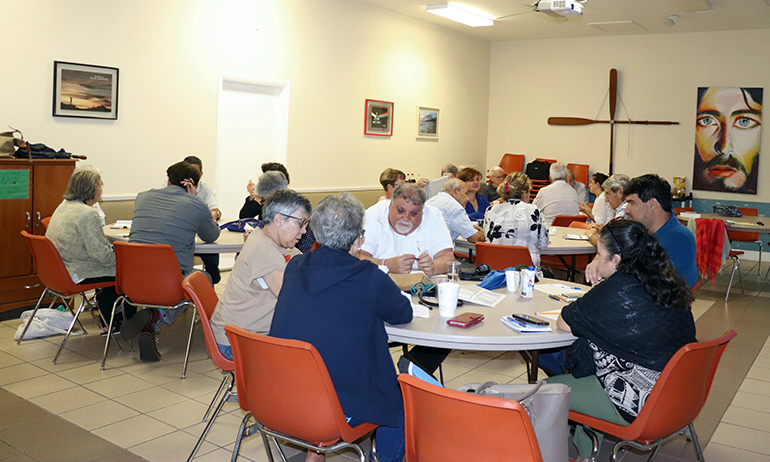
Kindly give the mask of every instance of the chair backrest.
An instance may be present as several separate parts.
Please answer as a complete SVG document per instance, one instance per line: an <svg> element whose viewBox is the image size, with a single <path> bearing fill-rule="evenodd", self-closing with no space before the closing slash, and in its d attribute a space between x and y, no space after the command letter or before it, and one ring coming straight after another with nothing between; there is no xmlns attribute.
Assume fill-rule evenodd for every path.
<svg viewBox="0 0 770 462"><path fill-rule="evenodd" d="M46 217L41 219L41 223L47 231L48 226L50 222L51 218L50 216Z"/></svg>
<svg viewBox="0 0 770 462"><path fill-rule="evenodd" d="M116 261L116 291L128 297L136 305L156 305L173 306L185 298L182 288L182 274L175 254L171 246L166 244L142 244L117 241L114 245L114 249Z"/></svg>
<svg viewBox="0 0 770 462"><path fill-rule="evenodd" d="M542 458L532 424L524 408L517 401L465 393L433 385L409 374L402 374L398 377L404 398L406 443L405 462L427 461L462 462L473 460L492 461L541 462ZM458 416L462 416L462 424L458 424Z"/></svg>
<svg viewBox="0 0 770 462"><path fill-rule="evenodd" d="M201 272L193 272L182 281L182 287L187 298L192 300L201 322L202 329L204 333L204 337L207 350L216 367L225 371L233 371L235 368L234 361L228 359L223 356L218 347L211 327L210 320L216 307L218 301L218 297L211 283L205 275Z"/></svg>
<svg viewBox="0 0 770 462"><path fill-rule="evenodd" d="M636 420L632 425L640 424L643 428L638 439L647 441L674 434L692 422L697 416L707 399L719 361L728 342L736 336L737 332L731 329L721 337L710 341L691 343L680 348L669 361L659 377Z"/></svg>
<svg viewBox="0 0 770 462"><path fill-rule="evenodd" d="M728 230L727 233L729 240L732 241L755 242L759 240L759 233L740 231L732 231ZM744 216L758 216L758 209L754 208L746 208L738 207Z"/></svg>
<svg viewBox="0 0 770 462"><path fill-rule="evenodd" d="M476 249L476 265L487 264L493 270L502 270L520 264L524 264L528 266L534 265L528 248L524 246L506 245L493 244L477 242L475 247Z"/></svg>
<svg viewBox="0 0 770 462"><path fill-rule="evenodd" d="M537 195L540 189L551 184L550 180L540 180L530 179L531 184L530 195L530 202L532 202Z"/></svg>
<svg viewBox="0 0 770 462"><path fill-rule="evenodd" d="M233 350L235 361L235 372L239 403L242 409L250 412L258 422L271 429L309 442L330 444L340 439L351 441L353 430L347 423L334 387L324 362L317 350L307 342L270 337L250 332L233 325L226 325L225 328Z"/></svg>
<svg viewBox="0 0 770 462"><path fill-rule="evenodd" d="M524 163L524 155L520 154L514 154L506 153L500 161L499 165L503 170L506 175L515 172L519 172L523 171Z"/></svg>
<svg viewBox="0 0 770 462"><path fill-rule="evenodd" d="M585 164L568 163L567 166L568 169L572 170L576 181L582 183L587 186L589 183L589 165Z"/></svg>
<svg viewBox="0 0 770 462"><path fill-rule="evenodd" d="M535 161L545 162L551 164L556 162L558 161L554 159L540 158L536 158Z"/></svg>
<svg viewBox="0 0 770 462"><path fill-rule="evenodd" d="M78 293L82 291L73 281L66 268L58 251L52 242L44 236L30 234L22 229L21 234L24 238L31 252L35 269L42 284L49 289L64 295L70 295Z"/></svg>
<svg viewBox="0 0 770 462"><path fill-rule="evenodd" d="M675 214L675 215L679 215L682 212L694 212L694 209L691 207L679 207L673 209Z"/></svg>
<svg viewBox="0 0 770 462"><path fill-rule="evenodd" d="M585 221L574 221L570 223L569 228L575 228L586 229L591 225Z"/></svg>
<svg viewBox="0 0 770 462"><path fill-rule="evenodd" d="M583 223L587 221L587 216L583 215L570 216L564 215L558 215L552 220L551 226L557 226L568 227L574 222L583 222Z"/></svg>

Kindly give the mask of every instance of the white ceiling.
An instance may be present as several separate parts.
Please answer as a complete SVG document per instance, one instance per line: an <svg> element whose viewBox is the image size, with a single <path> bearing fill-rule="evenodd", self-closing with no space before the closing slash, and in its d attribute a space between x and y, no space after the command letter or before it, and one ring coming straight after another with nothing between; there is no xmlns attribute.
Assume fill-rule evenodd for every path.
<svg viewBox="0 0 770 462"><path fill-rule="evenodd" d="M544 13L533 12L526 0L460 0L456 2L485 11L496 17L506 16L517 13L524 13L495 21L494 26L472 28L426 12L426 4L442 3L442 0L358 0L360 1L488 41L497 41L625 35L770 29L770 0L709 0L713 7L712 12L690 13L685 12L674 4L697 4L707 0L589 0L584 3L584 16L569 18L555 18ZM597 22L626 21L631 20L642 28L634 32L606 32L588 24ZM665 26L662 19L669 15L678 15L678 20L674 26Z"/></svg>

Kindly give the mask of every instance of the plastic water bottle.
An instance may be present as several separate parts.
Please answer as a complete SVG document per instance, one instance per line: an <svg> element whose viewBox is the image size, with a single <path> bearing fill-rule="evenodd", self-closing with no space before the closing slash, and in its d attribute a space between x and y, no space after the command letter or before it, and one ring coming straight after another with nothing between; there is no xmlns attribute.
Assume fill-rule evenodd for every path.
<svg viewBox="0 0 770 462"><path fill-rule="evenodd" d="M533 298L534 294L534 288L535 270L534 266L530 266L526 269L521 269L520 286L520 294L522 298Z"/></svg>

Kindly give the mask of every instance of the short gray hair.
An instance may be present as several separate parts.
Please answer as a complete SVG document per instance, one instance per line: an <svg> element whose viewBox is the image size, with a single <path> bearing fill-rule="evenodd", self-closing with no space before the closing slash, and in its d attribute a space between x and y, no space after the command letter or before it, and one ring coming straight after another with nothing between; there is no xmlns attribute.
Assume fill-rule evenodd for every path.
<svg viewBox="0 0 770 462"><path fill-rule="evenodd" d="M303 210L309 217L312 211L311 203L305 196L291 189L279 189L266 200L263 207L262 220L265 224L272 223L276 214L287 215L292 215L298 210Z"/></svg>
<svg viewBox="0 0 770 462"><path fill-rule="evenodd" d="M608 178L602 185L603 188L607 188L611 191L615 193L622 187L625 191L628 187L630 180L630 176L623 174L614 174Z"/></svg>
<svg viewBox="0 0 770 462"><path fill-rule="evenodd" d="M258 196L265 198L272 196L277 190L288 188L288 181L283 173L279 171L268 171L259 176L258 183L256 191Z"/></svg>
<svg viewBox="0 0 770 462"><path fill-rule="evenodd" d="M442 167L441 172L442 176L446 174L451 174L456 176L457 175L459 170L458 169L454 164L449 163Z"/></svg>
<svg viewBox="0 0 770 462"><path fill-rule="evenodd" d="M555 162L550 165L549 171L549 175L552 181L563 180L566 178L567 173L567 169L565 165L559 162Z"/></svg>
<svg viewBox="0 0 770 462"><path fill-rule="evenodd" d="M421 188L414 183L402 183L396 187L392 197L393 204L399 197L403 197L405 201L410 202L416 205L423 206L426 201L426 195L422 188Z"/></svg>
<svg viewBox="0 0 770 462"><path fill-rule="evenodd" d="M445 181L443 186L442 191L449 193L451 193L461 188L465 185L463 181L456 178L452 178L446 181Z"/></svg>
<svg viewBox="0 0 770 462"><path fill-rule="evenodd" d="M363 230L363 222L365 214L365 208L359 200L346 193L338 195L330 195L321 200L314 210L310 218L310 225L316 239L319 244L333 249L349 251L355 241L361 234Z"/></svg>
<svg viewBox="0 0 770 462"><path fill-rule="evenodd" d="M72 201L87 202L95 198L97 188L101 183L101 176L98 168L91 166L81 166L75 170L69 180L66 191L63 197L66 200Z"/></svg>

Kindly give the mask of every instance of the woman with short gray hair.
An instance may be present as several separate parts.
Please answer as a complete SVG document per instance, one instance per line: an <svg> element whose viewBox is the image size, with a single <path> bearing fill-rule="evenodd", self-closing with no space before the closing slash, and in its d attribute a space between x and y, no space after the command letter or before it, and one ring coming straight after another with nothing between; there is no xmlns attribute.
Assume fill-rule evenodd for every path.
<svg viewBox="0 0 770 462"><path fill-rule="evenodd" d="M376 435L378 453L382 462L402 461L404 445L403 407L395 370L388 348L388 339L383 322L402 324L412 321L412 310L409 300L403 296L394 282L373 263L356 257L363 240L364 207L358 200L346 194L325 197L311 214L311 225L322 247L307 254L292 259L286 267L283 287L276 308L269 336L306 341L315 346L326 364L342 407L352 426L367 422L379 425ZM323 460L323 456L309 451L307 461Z"/></svg>
<svg viewBox="0 0 770 462"><path fill-rule="evenodd" d="M56 247L73 281L79 284L88 284L115 280L115 259L112 248L104 233L101 215L93 206L102 199L103 185L99 169L92 166L82 166L74 171L68 183L63 202L54 211L46 231L46 236ZM114 286L97 291L96 296L104 328L109 325L112 308L117 296ZM134 307L125 306L124 316L131 317L136 312ZM122 317L113 323L115 331L119 331Z"/></svg>
<svg viewBox="0 0 770 462"><path fill-rule="evenodd" d="M630 181L630 176L623 174L613 174L602 184L604 191L606 203L611 210L608 222L616 218L621 218L625 217L625 209L626 205L625 198L625 189L627 188Z"/></svg>
<svg viewBox="0 0 770 462"><path fill-rule="evenodd" d="M269 331L275 305L283 284L286 265L289 260L300 253L295 246L307 229L311 208L309 200L301 194L289 189L279 189L266 200L263 210L262 228L255 229L247 238L242 250L233 267L222 295L211 318L211 327L220 350L226 358L232 359L232 349L223 327L227 324L234 324L249 331L265 335Z"/></svg>

